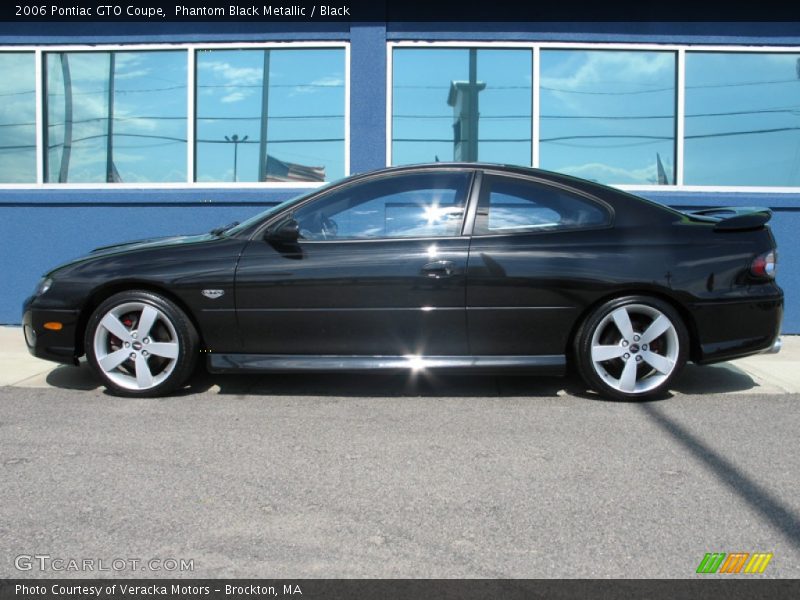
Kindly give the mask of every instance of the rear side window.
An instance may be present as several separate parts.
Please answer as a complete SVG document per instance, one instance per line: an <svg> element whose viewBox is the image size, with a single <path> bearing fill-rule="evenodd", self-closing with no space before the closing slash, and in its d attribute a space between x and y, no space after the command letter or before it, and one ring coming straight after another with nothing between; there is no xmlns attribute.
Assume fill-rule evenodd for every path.
<svg viewBox="0 0 800 600"><path fill-rule="evenodd" d="M609 210L600 204L582 196L564 190L558 187L517 178L492 175L488 175L483 178L482 190L475 222L474 235L485 235L520 232L529 232L589 228L608 225L611 221Z"/></svg>

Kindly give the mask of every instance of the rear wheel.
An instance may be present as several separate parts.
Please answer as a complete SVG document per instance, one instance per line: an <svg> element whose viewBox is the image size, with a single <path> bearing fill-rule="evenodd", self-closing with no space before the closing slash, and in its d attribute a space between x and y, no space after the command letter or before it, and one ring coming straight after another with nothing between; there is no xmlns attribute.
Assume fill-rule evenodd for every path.
<svg viewBox="0 0 800 600"><path fill-rule="evenodd" d="M629 296L610 301L597 308L582 325L576 337L576 355L578 370L589 387L608 397L621 400L649 399L664 394L685 363L688 347L688 334L680 316L671 305L658 299L644 296Z"/></svg>
<svg viewBox="0 0 800 600"><path fill-rule="evenodd" d="M88 360L107 388L117 394L127 396L157 396L170 393L184 383L195 367L198 350L198 335L188 317L177 305L160 295L144 291L129 291L116 294L101 304L90 317L86 330L85 345Z"/></svg>

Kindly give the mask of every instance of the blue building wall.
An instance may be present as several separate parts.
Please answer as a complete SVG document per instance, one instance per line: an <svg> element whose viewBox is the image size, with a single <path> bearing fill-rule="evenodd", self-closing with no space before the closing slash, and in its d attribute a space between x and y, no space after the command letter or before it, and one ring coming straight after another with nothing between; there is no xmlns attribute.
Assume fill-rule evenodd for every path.
<svg viewBox="0 0 800 600"><path fill-rule="evenodd" d="M386 130L386 42L394 40L543 41L763 45L800 45L800 27L795 23L490 23L486 24L468 23L380 23L317 25L286 24L266 30L267 23L252 23L74 24L0 24L0 46L17 44L211 42L305 40L338 40L351 42L350 153L351 173L362 172L385 166ZM297 189L253 188L126 189L0 189L0 271L3 277L3 291L0 295L0 323L19 323L21 302L31 292L42 273L57 264L86 253L94 247L132 239L206 231L218 225L242 219L265 207L303 192ZM800 194L693 193L661 190L641 194L664 204L678 207L767 205L775 211L772 225L780 247L779 280L788 297L783 332L800 334L800 310L795 299L800 295L800 206Z"/></svg>

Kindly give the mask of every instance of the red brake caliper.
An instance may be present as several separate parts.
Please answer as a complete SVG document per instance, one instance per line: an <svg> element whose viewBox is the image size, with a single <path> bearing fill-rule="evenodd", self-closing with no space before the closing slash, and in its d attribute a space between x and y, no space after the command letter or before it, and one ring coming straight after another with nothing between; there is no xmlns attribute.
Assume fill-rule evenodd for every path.
<svg viewBox="0 0 800 600"><path fill-rule="evenodd" d="M121 348L122 344L122 340L112 334L108 334L110 335L110 343L112 347L117 348ZM129 317L124 317L120 320L126 328L130 330L133 324L133 320Z"/></svg>

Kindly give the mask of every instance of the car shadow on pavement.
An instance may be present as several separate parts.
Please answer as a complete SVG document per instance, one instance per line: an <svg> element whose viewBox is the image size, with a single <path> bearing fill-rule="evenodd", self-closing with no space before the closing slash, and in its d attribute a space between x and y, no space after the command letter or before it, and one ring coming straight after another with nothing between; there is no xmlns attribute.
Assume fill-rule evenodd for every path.
<svg viewBox="0 0 800 600"><path fill-rule="evenodd" d="M81 362L80 366L65 365L60 365L49 372L45 378L45 382L50 386L62 389L66 389L88 391L98 389L102 387L101 383L95 377L88 364Z"/></svg>
<svg viewBox="0 0 800 600"><path fill-rule="evenodd" d="M548 397L557 395L566 388L573 388L568 379L551 377L473 375L461 374L392 372L388 373L338 373L243 375L220 375L200 374L197 380L206 380L209 388L226 395L299 396L385 398L408 397L506 397L519 396Z"/></svg>
<svg viewBox="0 0 800 600"><path fill-rule="evenodd" d="M210 374L201 366L190 380L187 386L173 395L182 396L209 392L227 395L354 397L543 397L571 396L602 401L600 396L588 391L577 376L553 377L518 375L493 375L395 372L389 373L343 373L243 375ZM674 393L698 395L742 392L758 387L757 383L745 372L730 364L724 364L701 367L689 364L672 386ZM82 362L79 367L60 365L45 376L46 384L55 388L88 391L102 389L102 385L86 363Z"/></svg>
<svg viewBox="0 0 800 600"><path fill-rule="evenodd" d="M395 372L389 373L338 373L245 375L211 374L200 368L187 389L187 393L198 393L211 390L223 395L298 396L387 398L408 397L524 397L532 398L573 397L597 401L607 401L594 392L589 391L577 375L572 374L566 377L554 377L523 375L487 375L432 372L424 373ZM758 385L747 373L730 364L704 366L688 365L673 386L674 391L662 399L678 394L707 395L749 391Z"/></svg>
<svg viewBox="0 0 800 600"><path fill-rule="evenodd" d="M671 386L672 390L681 394L692 395L717 394L747 391L759 387L758 383L747 373L731 363L721 363L713 365L701 366L693 364L686 365L681 373Z"/></svg>

